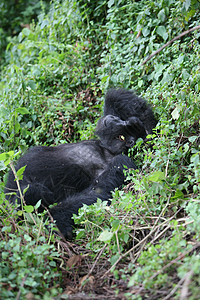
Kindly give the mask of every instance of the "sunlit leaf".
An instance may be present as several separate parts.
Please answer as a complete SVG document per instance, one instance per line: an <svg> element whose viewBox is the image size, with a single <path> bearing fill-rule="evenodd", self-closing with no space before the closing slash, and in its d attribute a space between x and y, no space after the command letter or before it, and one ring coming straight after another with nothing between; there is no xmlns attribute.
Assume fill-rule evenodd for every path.
<svg viewBox="0 0 200 300"><path fill-rule="evenodd" d="M113 236L113 232L111 232L108 230L104 230L100 235L98 238L99 241L104 241L102 242L110 241L111 240Z"/></svg>
<svg viewBox="0 0 200 300"><path fill-rule="evenodd" d="M22 115L26 114L30 114L30 112L28 111L29 110L24 107L18 107L20 108L16 108L16 112L22 114Z"/></svg>
<svg viewBox="0 0 200 300"><path fill-rule="evenodd" d="M34 92L36 89L36 85L34 81L32 80L31 79L28 83L28 85Z"/></svg>
<svg viewBox="0 0 200 300"><path fill-rule="evenodd" d="M148 180L151 181L156 182L160 182L164 180L165 180L165 176L164 172L160 171L157 171L148 176Z"/></svg>
<svg viewBox="0 0 200 300"><path fill-rule="evenodd" d="M114 0L109 0L108 2L108 6L109 8L114 4Z"/></svg>
<svg viewBox="0 0 200 300"><path fill-rule="evenodd" d="M165 40L167 40L168 36L168 32L167 34L166 29L164 26L159 26L157 29L157 33Z"/></svg>
<svg viewBox="0 0 200 300"><path fill-rule="evenodd" d="M36 203L35 207L36 211L41 205L41 200L40 200Z"/></svg>
<svg viewBox="0 0 200 300"><path fill-rule="evenodd" d="M176 120L178 119L180 115L179 110L179 109L177 106L172 112L171 114L173 119Z"/></svg>
<svg viewBox="0 0 200 300"><path fill-rule="evenodd" d="M171 198L174 199L183 199L184 197L184 196L183 192L178 189L175 191L175 195Z"/></svg>
<svg viewBox="0 0 200 300"><path fill-rule="evenodd" d="M34 207L31 205L26 205L25 207L24 205L24 210L28 213L32 213L34 211Z"/></svg>
<svg viewBox="0 0 200 300"><path fill-rule="evenodd" d="M17 172L17 178L20 180L24 179L23 178L23 174L26 167L27 166L24 166L20 168Z"/></svg>

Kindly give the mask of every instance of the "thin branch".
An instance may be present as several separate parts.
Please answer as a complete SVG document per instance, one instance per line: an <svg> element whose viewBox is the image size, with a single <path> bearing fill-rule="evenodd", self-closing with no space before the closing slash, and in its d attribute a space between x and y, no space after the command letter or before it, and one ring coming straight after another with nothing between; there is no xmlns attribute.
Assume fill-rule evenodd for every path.
<svg viewBox="0 0 200 300"><path fill-rule="evenodd" d="M163 300L173 299L171 298L181 286L185 279L185 277L183 277L175 286L171 291Z"/></svg>
<svg viewBox="0 0 200 300"><path fill-rule="evenodd" d="M95 267L101 256L108 244L106 243L102 248L98 254L94 263L88 273L84 278L83 282L87 282L86 281L92 273Z"/></svg>
<svg viewBox="0 0 200 300"><path fill-rule="evenodd" d="M22 288L23 288L26 280L28 276L28 274L26 275L25 276L22 280L20 286ZM16 297L16 300L19 300L21 297L21 290L20 287Z"/></svg>
<svg viewBox="0 0 200 300"><path fill-rule="evenodd" d="M19 192L21 203L22 205L26 205L25 203L24 196L23 196L19 182L19 180L17 174L17 173L14 167L13 162L10 162L10 166L14 175L14 176L16 180L17 187Z"/></svg>
<svg viewBox="0 0 200 300"><path fill-rule="evenodd" d="M149 60L160 52L166 47L173 43L175 41L179 39L184 36L193 31L198 30L200 29L200 25L197 26L192 28L186 31L185 31L179 35L175 37L160 48L153 53L146 59L143 61L141 65L142 65L146 64Z"/></svg>
<svg viewBox="0 0 200 300"><path fill-rule="evenodd" d="M122 253L116 262L106 271L102 277L103 279L109 273L110 273L112 269L114 269L121 259L122 259L139 247L141 245L145 243L151 235L157 231L157 229L163 227L163 226L171 221L177 213L177 211L172 217L162 223L158 225L157 224L158 221L161 214L160 215L156 221L149 234L146 235L139 243L135 245L131 248L125 253ZM163 209L161 213L165 210Z"/></svg>
<svg viewBox="0 0 200 300"><path fill-rule="evenodd" d="M159 270L148 279L151 280L152 280L160 274L165 270L171 266L171 265L175 264L180 260L182 259L191 252L200 247L200 243L195 244L191 249L190 249L182 253L177 257L171 261Z"/></svg>
<svg viewBox="0 0 200 300"><path fill-rule="evenodd" d="M180 298L180 300L184 300L188 299L189 290L189 286L193 275L195 273L193 272L195 271L191 270L185 274L184 279L185 279L182 287Z"/></svg>

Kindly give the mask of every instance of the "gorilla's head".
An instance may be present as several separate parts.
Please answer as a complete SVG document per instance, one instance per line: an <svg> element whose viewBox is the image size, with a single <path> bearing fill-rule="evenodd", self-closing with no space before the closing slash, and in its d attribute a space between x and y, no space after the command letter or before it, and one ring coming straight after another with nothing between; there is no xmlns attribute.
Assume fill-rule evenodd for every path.
<svg viewBox="0 0 200 300"><path fill-rule="evenodd" d="M126 121L123 121L119 118L115 116L110 115L106 115L108 116L101 118L98 122L96 130L96 133L99 137L101 141L101 145L112 153L116 155L125 152L134 145L135 141L137 138L137 136L131 132L131 124L130 120Z"/></svg>

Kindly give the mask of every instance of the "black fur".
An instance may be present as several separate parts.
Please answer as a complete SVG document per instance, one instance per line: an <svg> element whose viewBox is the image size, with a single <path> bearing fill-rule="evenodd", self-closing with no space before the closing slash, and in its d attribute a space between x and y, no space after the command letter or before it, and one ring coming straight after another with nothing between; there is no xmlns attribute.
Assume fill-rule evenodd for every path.
<svg viewBox="0 0 200 300"><path fill-rule="evenodd" d="M143 126L146 132L146 135L152 133L152 129L156 126L157 122L154 116L151 106L142 98L135 95L133 91L129 90L121 89L115 90L117 89L110 89L107 93L105 98L104 111L104 116L110 115L119 117L121 120L126 121L133 117L139 122L140 126ZM134 129L135 129L133 126L133 134L135 134Z"/></svg>
<svg viewBox="0 0 200 300"><path fill-rule="evenodd" d="M70 238L73 224L72 215L78 213L78 209L84 204L89 205L96 202L97 198L108 201L111 196L111 191L120 186L124 183L124 169L129 168L137 169L135 165L130 158L122 153L127 153L128 148L130 148L138 137L145 137L147 130L151 131L155 124L155 120L151 109L143 99L137 97L131 92L123 90L110 90L107 95L105 102L104 117L99 120L96 132L100 139L98 140L83 141L78 143L65 144L55 147L47 147L41 146L31 148L18 162L16 166L16 171L26 164L23 178L20 182L20 186L22 191L28 187L24 197L26 204L35 205L38 200L42 199L42 206L48 208L51 204L58 203L58 205L50 209L50 211L59 229L65 237ZM21 202L19 192L12 172L10 171L6 188L6 193L12 192L16 192L16 195L7 196L12 203L17 199L19 205Z"/></svg>

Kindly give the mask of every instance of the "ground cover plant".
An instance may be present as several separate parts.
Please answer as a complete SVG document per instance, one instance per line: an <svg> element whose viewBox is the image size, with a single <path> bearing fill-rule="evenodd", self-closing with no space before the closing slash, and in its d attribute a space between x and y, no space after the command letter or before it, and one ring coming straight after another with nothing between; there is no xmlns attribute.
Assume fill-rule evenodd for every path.
<svg viewBox="0 0 200 300"><path fill-rule="evenodd" d="M1 61L0 136L0 220L1 233L0 250L1 257L0 268L0 296L4 299L91 299L198 299L200 279L199 241L200 229L200 200L199 196L200 182L200 124L199 120L200 102L199 96L200 84L200 47L199 12L200 4L198 0L185 1L163 0L153 1L107 1L99 0L95 2L63 0L52 2L47 13L43 7L37 12L39 17L32 21L15 36L11 37L11 32L1 25L7 46ZM103 96L109 87L121 87L134 90L150 102L159 121L155 130L146 142L140 139L130 152L139 169L128 174L127 183L122 190L116 190L113 194L112 205L108 207L105 202L98 200L96 204L81 208L78 216L74 216L76 237L72 242L68 242L59 237L56 227L44 215L36 213L39 201L35 207L25 206L18 212L5 200L4 189L7 173L10 168L14 169L14 163L25 150L33 145L57 145L63 143L94 138L97 119L102 115ZM18 181L23 175L23 169L15 175ZM23 221L19 221L19 215L24 215Z"/></svg>

